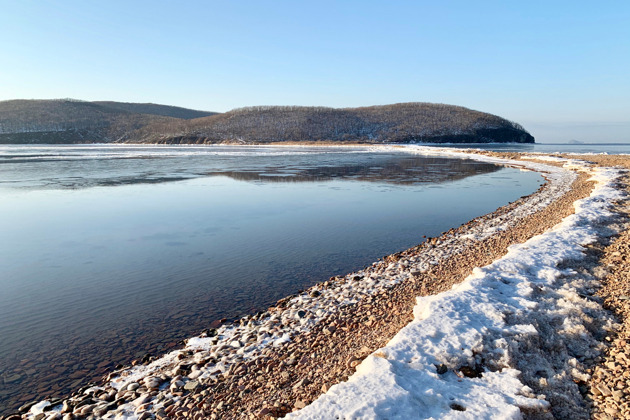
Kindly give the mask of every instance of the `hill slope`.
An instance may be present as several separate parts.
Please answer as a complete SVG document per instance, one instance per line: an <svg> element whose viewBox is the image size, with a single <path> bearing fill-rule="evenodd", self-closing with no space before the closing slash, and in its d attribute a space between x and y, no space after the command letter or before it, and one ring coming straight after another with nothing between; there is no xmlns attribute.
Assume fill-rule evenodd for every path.
<svg viewBox="0 0 630 420"><path fill-rule="evenodd" d="M213 143L229 141L254 142L317 141L347 142L352 141L381 143L386 142L454 142L514 142L527 143L535 140L519 125L493 115L451 105L420 103L404 103L392 105L339 109L316 107L257 107L243 108L201 119L191 120L187 125L179 127L180 132L164 129L152 133L146 132L146 140L154 142L172 142ZM158 126L147 127L150 131Z"/></svg>
<svg viewBox="0 0 630 420"><path fill-rule="evenodd" d="M88 102L69 100L32 101L16 100L0 102L0 143L70 143L93 142L188 143L251 143L298 142L330 142L401 143L412 142L455 143L470 142L474 143L505 142L534 143L534 138L519 125L494 115L450 105L422 103L408 103L380 106L338 109L319 107L249 107L218 114L162 105L109 102Z"/></svg>
<svg viewBox="0 0 630 420"><path fill-rule="evenodd" d="M109 108L128 112L153 115L159 116L163 116L181 119L192 119L205 117L218 114L214 112L198 111L180 107L148 103L133 103L106 101L95 101L94 104L102 105Z"/></svg>
<svg viewBox="0 0 630 420"><path fill-rule="evenodd" d="M151 124L173 124L186 118L213 115L213 113L189 110L182 108L151 104L140 104L109 102L91 102L68 99L58 100L13 100L0 102L0 143L82 143L135 141L136 131Z"/></svg>

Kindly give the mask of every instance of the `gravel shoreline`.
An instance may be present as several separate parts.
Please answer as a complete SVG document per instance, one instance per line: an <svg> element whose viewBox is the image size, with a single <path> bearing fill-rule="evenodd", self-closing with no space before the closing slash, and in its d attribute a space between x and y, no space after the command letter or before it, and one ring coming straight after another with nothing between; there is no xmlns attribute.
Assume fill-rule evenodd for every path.
<svg viewBox="0 0 630 420"><path fill-rule="evenodd" d="M598 244L594 248L603 285L595 294L600 298L604 308L611 312L618 322L615 331L605 337L604 343L606 347L603 353L588 370L591 378L584 388L584 397L591 410L591 418L601 420L630 419L630 229L628 225L630 218L630 199L616 204L616 210L626 221L626 225L620 234ZM584 155L579 158L590 161L599 166L618 167L630 170L630 156ZM622 179L620 187L630 197L630 176L627 172Z"/></svg>
<svg viewBox="0 0 630 420"><path fill-rule="evenodd" d="M138 366L108 374L109 385L83 388L66 400L42 402L8 419L27 418L126 418L253 418L278 417L307 405L334 384L346 380L364 357L383 346L412 319L416 296L434 294L447 290L470 274L473 268L487 265L505 254L508 246L522 242L550 228L573 211L573 202L589 195L592 187L587 175L560 171L546 175L551 180L534 194L443 234L409 250L389 256L365 269L315 286L300 295L284 299L264 313L242 319L238 324L207 331L201 337L189 339L186 347L161 359L138 361ZM597 395L591 397L594 416L613 418L624 409L621 402L606 412L612 392L600 403ZM611 285L609 308L626 308L627 299L618 299L619 279L609 276ZM628 159L599 157L597 163L603 166L628 165ZM616 257L607 264L626 263L624 258L619 259L620 247L609 247L599 253ZM518 164L519 154L481 153L487 158L513 159L512 164ZM625 348L627 335L615 340L613 348ZM592 378L607 377L597 371ZM620 359L617 351L611 354L614 360ZM619 370L613 363L613 379ZM625 402L625 394L618 394L620 401ZM610 273L625 273L621 268ZM620 239L611 243L626 244ZM599 383L589 389L599 389Z"/></svg>

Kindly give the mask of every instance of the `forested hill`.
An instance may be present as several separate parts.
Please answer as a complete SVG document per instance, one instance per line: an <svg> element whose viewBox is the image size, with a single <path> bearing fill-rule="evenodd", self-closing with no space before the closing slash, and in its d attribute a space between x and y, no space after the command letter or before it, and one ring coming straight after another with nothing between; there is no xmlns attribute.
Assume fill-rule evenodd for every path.
<svg viewBox="0 0 630 420"><path fill-rule="evenodd" d="M58 143L132 142L137 140L136 131L152 124L174 123L188 119L211 115L215 113L190 110L183 108L152 104L141 104L114 102L91 102L67 99L57 100L12 100L0 102L0 143Z"/></svg>
<svg viewBox="0 0 630 420"><path fill-rule="evenodd" d="M406 143L410 142L455 143L469 142L476 143L503 142L534 143L534 138L519 125L494 115L450 105L422 103L408 103L357 108L291 107L271 106L242 108L223 113L202 112L161 105L111 102L90 102L71 100L16 100L0 102L0 143L75 143L108 142L194 144L233 143L318 142Z"/></svg>
<svg viewBox="0 0 630 420"><path fill-rule="evenodd" d="M130 103L107 101L98 101L93 103L98 105L102 105L109 108L133 113L137 113L153 115L170 117L182 119L192 119L204 117L217 114L216 112L210 112L193 110L174 106L162 105L150 103Z"/></svg>
<svg viewBox="0 0 630 420"><path fill-rule="evenodd" d="M351 142L355 141L372 143L391 142L405 143L412 142L454 142L508 142L531 143L535 139L519 125L494 115L480 112L457 106L425 103L405 103L391 105L340 109L317 107L249 107L190 121L186 125L179 127L180 131L165 129L147 134L146 138L154 142L188 142L213 143L227 141L256 142L313 141ZM166 133L163 138L151 136L161 132ZM157 126L150 126L151 131Z"/></svg>

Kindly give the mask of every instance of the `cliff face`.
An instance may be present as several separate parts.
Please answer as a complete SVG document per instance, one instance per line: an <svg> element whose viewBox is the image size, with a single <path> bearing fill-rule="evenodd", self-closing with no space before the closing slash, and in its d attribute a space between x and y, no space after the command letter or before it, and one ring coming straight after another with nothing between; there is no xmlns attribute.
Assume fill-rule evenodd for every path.
<svg viewBox="0 0 630 420"><path fill-rule="evenodd" d="M421 103L410 103L368 107L339 109L318 107L249 107L218 114L152 104L127 104L107 102L54 101L0 101L0 143L75 143L98 142L187 143L241 143L320 142L406 143L413 142L446 143L478 143L501 142L534 143L534 138L519 125L494 115L450 105Z"/></svg>

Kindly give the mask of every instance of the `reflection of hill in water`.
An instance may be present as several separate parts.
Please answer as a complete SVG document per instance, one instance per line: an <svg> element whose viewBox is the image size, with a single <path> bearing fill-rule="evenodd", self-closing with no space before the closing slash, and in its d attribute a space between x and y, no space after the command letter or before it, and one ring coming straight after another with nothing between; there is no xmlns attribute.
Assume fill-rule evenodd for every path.
<svg viewBox="0 0 630 420"><path fill-rule="evenodd" d="M129 156L121 157L80 155L76 156L59 155L54 158L36 154L28 159L12 156L1 164L4 176L0 183L2 187L25 189L80 189L101 186L115 186L139 184L155 184L213 176L227 176L240 181L281 183L292 182L312 182L334 180L352 180L407 185L453 181L473 175L493 172L500 168L495 165L464 159L418 156L402 154L360 153L323 153L265 156L256 155L190 156Z"/></svg>
<svg viewBox="0 0 630 420"><path fill-rule="evenodd" d="M355 165L351 164L332 166L307 167L301 166L286 166L268 167L259 170L253 169L238 171L219 171L206 173L212 176L220 175L227 176L240 181L283 182L313 182L337 179L349 179L362 181L383 182L405 185L423 183L436 183L459 180L474 175L495 172L501 168L497 165L479 162L468 159L457 159L417 157L403 158L396 158L372 163L362 162Z"/></svg>

